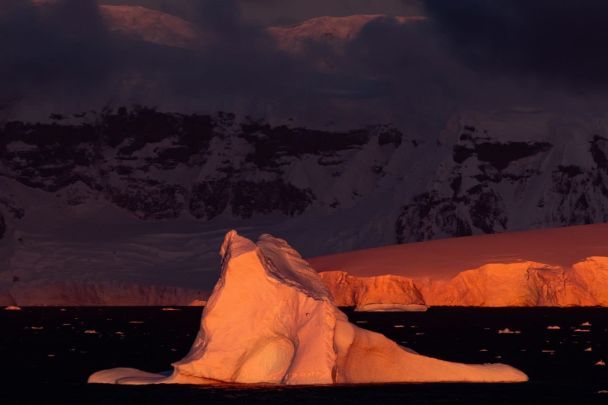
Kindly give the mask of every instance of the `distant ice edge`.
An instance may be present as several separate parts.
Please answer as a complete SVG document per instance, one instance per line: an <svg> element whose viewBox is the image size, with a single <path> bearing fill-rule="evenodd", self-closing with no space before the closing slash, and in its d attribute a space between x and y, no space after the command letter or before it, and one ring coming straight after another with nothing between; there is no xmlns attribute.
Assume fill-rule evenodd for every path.
<svg viewBox="0 0 608 405"><path fill-rule="evenodd" d="M531 261L518 261L503 263L489 263L473 269L463 271L448 279L414 278L397 275L367 276L355 276L349 273L349 264L335 266L342 270L321 272L320 276L334 297L334 302L339 306L351 306L360 311L382 311L391 306L398 310L406 311L410 308L424 308L430 306L514 307L534 307L538 306L561 307L586 306L608 306L608 256L591 256L575 263L569 268Z"/></svg>
<svg viewBox="0 0 608 405"><path fill-rule="evenodd" d="M357 327L337 308L329 291L317 273L283 240L267 235L262 236L256 244L231 230L226 236L221 249L223 259L221 275L203 312L199 333L190 351L185 358L173 364L173 372L169 375L149 373L130 368L118 368L96 372L88 378L88 383L129 384L154 384L183 383L187 384L258 383L296 385L306 384L413 382L523 382L529 380L523 372L505 364L466 364L449 362L421 355L390 340L380 334Z"/></svg>

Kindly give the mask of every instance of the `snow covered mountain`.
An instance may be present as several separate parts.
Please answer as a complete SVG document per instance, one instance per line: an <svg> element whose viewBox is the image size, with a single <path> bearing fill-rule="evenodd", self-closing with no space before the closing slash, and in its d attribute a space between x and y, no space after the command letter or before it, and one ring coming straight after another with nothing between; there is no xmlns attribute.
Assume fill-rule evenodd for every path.
<svg viewBox="0 0 608 405"><path fill-rule="evenodd" d="M385 20L397 24L405 24L414 22L425 21L425 16L399 16L395 17L378 14L361 14L341 17L328 16L316 17L291 26L283 26L269 27L268 32L277 42L279 49L290 53L297 54L305 51L307 46L324 45L330 46L334 51L338 51L350 41L354 40L367 25L374 22Z"/></svg>
<svg viewBox="0 0 608 405"><path fill-rule="evenodd" d="M178 17L165 13L140 6L122 5L100 5L100 11L106 25L110 31L119 34L124 35L131 38L161 45L184 48L193 46L201 34L193 24Z"/></svg>
<svg viewBox="0 0 608 405"><path fill-rule="evenodd" d="M120 5L114 5L100 4L98 11L103 23L109 32L128 38L147 42L158 45L182 48L193 47L197 41L202 38L202 34L193 23L173 15L141 6L124 4ZM61 4L61 0L31 0L31 2L42 15L53 11L53 7Z"/></svg>
<svg viewBox="0 0 608 405"><path fill-rule="evenodd" d="M170 114L142 108L69 117L55 116L51 123L6 122L0 129L0 282L6 288L14 283L72 281L132 283L207 290L217 278L215 248L228 228L239 227L248 236L268 231L290 239L307 257L389 244L528 229L605 222L608 218L608 139L603 121L558 122L543 113L511 112L500 115L463 115L454 117L437 136L409 133L386 125L348 130L312 129L237 117L231 114L199 115Z"/></svg>

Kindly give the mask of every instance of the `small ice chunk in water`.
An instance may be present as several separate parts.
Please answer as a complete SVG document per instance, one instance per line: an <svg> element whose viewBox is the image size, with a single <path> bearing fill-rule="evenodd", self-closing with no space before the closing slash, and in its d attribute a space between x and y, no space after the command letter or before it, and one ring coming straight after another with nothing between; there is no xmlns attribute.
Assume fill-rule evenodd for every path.
<svg viewBox="0 0 608 405"><path fill-rule="evenodd" d="M544 349L540 351L542 351L542 353L544 353L551 354L551 355L555 354L555 350L551 349Z"/></svg>
<svg viewBox="0 0 608 405"><path fill-rule="evenodd" d="M13 305L9 305L4 308L4 310L9 311L21 311L22 309L21 307Z"/></svg>
<svg viewBox="0 0 608 405"><path fill-rule="evenodd" d="M588 347L583 350L586 352L592 352L592 347Z"/></svg>
<svg viewBox="0 0 608 405"><path fill-rule="evenodd" d="M483 352L488 352L488 349L483 348L485 349L481 349L478 351Z"/></svg>
<svg viewBox="0 0 608 405"><path fill-rule="evenodd" d="M180 311L180 309L178 308L168 307L164 307L160 310L165 311Z"/></svg>
<svg viewBox="0 0 608 405"><path fill-rule="evenodd" d="M42 330L45 328L41 326L32 326L30 327L29 328L29 329L34 330Z"/></svg>
<svg viewBox="0 0 608 405"><path fill-rule="evenodd" d="M560 326L554 325L550 325L545 329L550 330L560 330L561 328Z"/></svg>
<svg viewBox="0 0 608 405"><path fill-rule="evenodd" d="M593 325L588 321L585 322L581 323L582 324L579 326L585 327L589 327Z"/></svg>
<svg viewBox="0 0 608 405"><path fill-rule="evenodd" d="M607 364L602 360L600 360L596 362L595 365L598 366L604 366Z"/></svg>
<svg viewBox="0 0 608 405"><path fill-rule="evenodd" d="M98 332L96 330L92 329L88 329L84 331L84 334L98 334Z"/></svg>
<svg viewBox="0 0 608 405"><path fill-rule="evenodd" d="M395 328L405 328L405 325L399 324L397 324L392 326Z"/></svg>
<svg viewBox="0 0 608 405"><path fill-rule="evenodd" d="M500 329L498 330L498 334L519 334L522 332L518 330L512 330L509 328L503 328L505 329Z"/></svg>
<svg viewBox="0 0 608 405"><path fill-rule="evenodd" d="M574 329L573 332L578 333L588 333L591 331L588 329L584 329L576 328L578 329Z"/></svg>

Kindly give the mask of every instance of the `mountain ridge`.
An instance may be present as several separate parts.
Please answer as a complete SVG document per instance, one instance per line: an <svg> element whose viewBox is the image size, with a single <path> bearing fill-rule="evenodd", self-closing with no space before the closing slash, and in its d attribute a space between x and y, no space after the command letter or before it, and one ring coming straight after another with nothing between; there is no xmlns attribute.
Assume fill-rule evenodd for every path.
<svg viewBox="0 0 608 405"><path fill-rule="evenodd" d="M608 139L602 125L580 121L570 137L554 133L554 125L546 115L525 113L522 119L507 120L495 115L455 116L440 134L426 136L384 125L347 130L317 129L237 117L233 114L175 114L139 107L78 116L56 116L47 123L7 122L0 126L0 183L5 193L0 197L0 278L10 284L14 276L25 282L42 278L70 280L86 277L98 278L113 263L106 276L116 282L156 283L187 287L195 276L195 287L202 289L215 278L212 270L217 259L211 248L228 228L241 227L248 236L269 232L289 239L307 257L391 244L530 229L604 222L608 219Z"/></svg>

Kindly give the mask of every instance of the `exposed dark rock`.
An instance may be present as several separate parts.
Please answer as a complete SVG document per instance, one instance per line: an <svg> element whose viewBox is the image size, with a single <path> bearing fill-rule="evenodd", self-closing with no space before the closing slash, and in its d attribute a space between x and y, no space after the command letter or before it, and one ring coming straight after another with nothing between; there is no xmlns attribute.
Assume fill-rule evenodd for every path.
<svg viewBox="0 0 608 405"><path fill-rule="evenodd" d="M608 169L608 139L597 135L595 135L591 142L590 151L594 161L599 168L604 169Z"/></svg>
<svg viewBox="0 0 608 405"><path fill-rule="evenodd" d="M412 203L404 207L396 223L396 238L398 243L428 240L440 236L465 236L472 235L472 230L469 221L461 215L458 209L460 201L455 201L448 198L441 198L433 193L425 193L414 198Z"/></svg>
<svg viewBox="0 0 608 405"><path fill-rule="evenodd" d="M472 225L486 233L494 233L506 230L507 226L507 220L506 209L500 196L495 191L487 187L477 186L468 191L471 196L470 214Z"/></svg>
<svg viewBox="0 0 608 405"><path fill-rule="evenodd" d="M566 165L568 166L559 165L557 171L566 175L570 177L574 177L583 174L583 170L581 167L573 165Z"/></svg>
<svg viewBox="0 0 608 405"><path fill-rule="evenodd" d="M185 205L185 190L182 186L162 183L151 180L142 180L140 181L132 180L127 182L123 188L113 187L109 189L110 199L118 206L128 210L136 216L142 219L160 219L175 218L179 216Z"/></svg>
<svg viewBox="0 0 608 405"><path fill-rule="evenodd" d="M315 156L319 166L336 166L329 176L340 176L346 152L359 149L373 141L384 147L395 149L402 143L402 134L395 129L384 127L338 132L276 126L250 119L242 124L236 123L234 114L221 112L215 115L179 114L162 113L147 107L122 108L115 110L106 110L97 116L80 115L75 121L66 117L46 123L10 122L0 128L0 161L6 172L0 174L12 178L29 187L55 193L70 205L80 205L89 199L86 189L143 219L172 219L186 212L198 219L211 219L225 212L242 217L274 212L290 215L300 215L315 199L311 190L298 188L284 179L283 165L308 155ZM384 162L376 162L368 169L376 176L384 176ZM203 177L195 176L211 160L215 161ZM264 180L251 180L251 173L265 171ZM75 184L82 184L82 195L71 191ZM179 173L188 173L194 178L182 178ZM218 141L214 151L209 148L214 140ZM219 164L213 156L224 155ZM235 161L235 154L241 156Z"/></svg>
<svg viewBox="0 0 608 405"><path fill-rule="evenodd" d="M275 211L290 216L301 214L312 201L314 197L310 190L303 190L277 179L276 181L264 181L260 182L240 181L233 185L233 197L231 203L232 212L237 215L244 218L249 218L255 213L267 214Z"/></svg>
<svg viewBox="0 0 608 405"><path fill-rule="evenodd" d="M474 155L475 151L464 146L460 145L455 145L453 149L453 160L458 164L462 163L469 158Z"/></svg>
<svg viewBox="0 0 608 405"><path fill-rule="evenodd" d="M191 214L198 219L211 219L221 214L227 209L230 199L230 191L231 185L228 178L216 180L212 180L196 184L192 187L189 209Z"/></svg>
<svg viewBox="0 0 608 405"><path fill-rule="evenodd" d="M542 152L548 151L553 146L545 142L520 142L494 143L486 142L476 145L475 151L479 160L490 163L498 170L504 169L512 162Z"/></svg>
<svg viewBox="0 0 608 405"><path fill-rule="evenodd" d="M479 161L488 163L498 170L504 170L511 162L543 152L547 151L553 146L545 142L508 142L504 143L494 142L486 142L476 143L475 139L466 136L465 140L472 139L473 145L468 147L460 144L455 145L453 149L453 160L457 163L462 163L475 154Z"/></svg>
<svg viewBox="0 0 608 405"><path fill-rule="evenodd" d="M0 238L1 240L4 236L6 232L6 224L3 216L1 212L0 214Z"/></svg>

